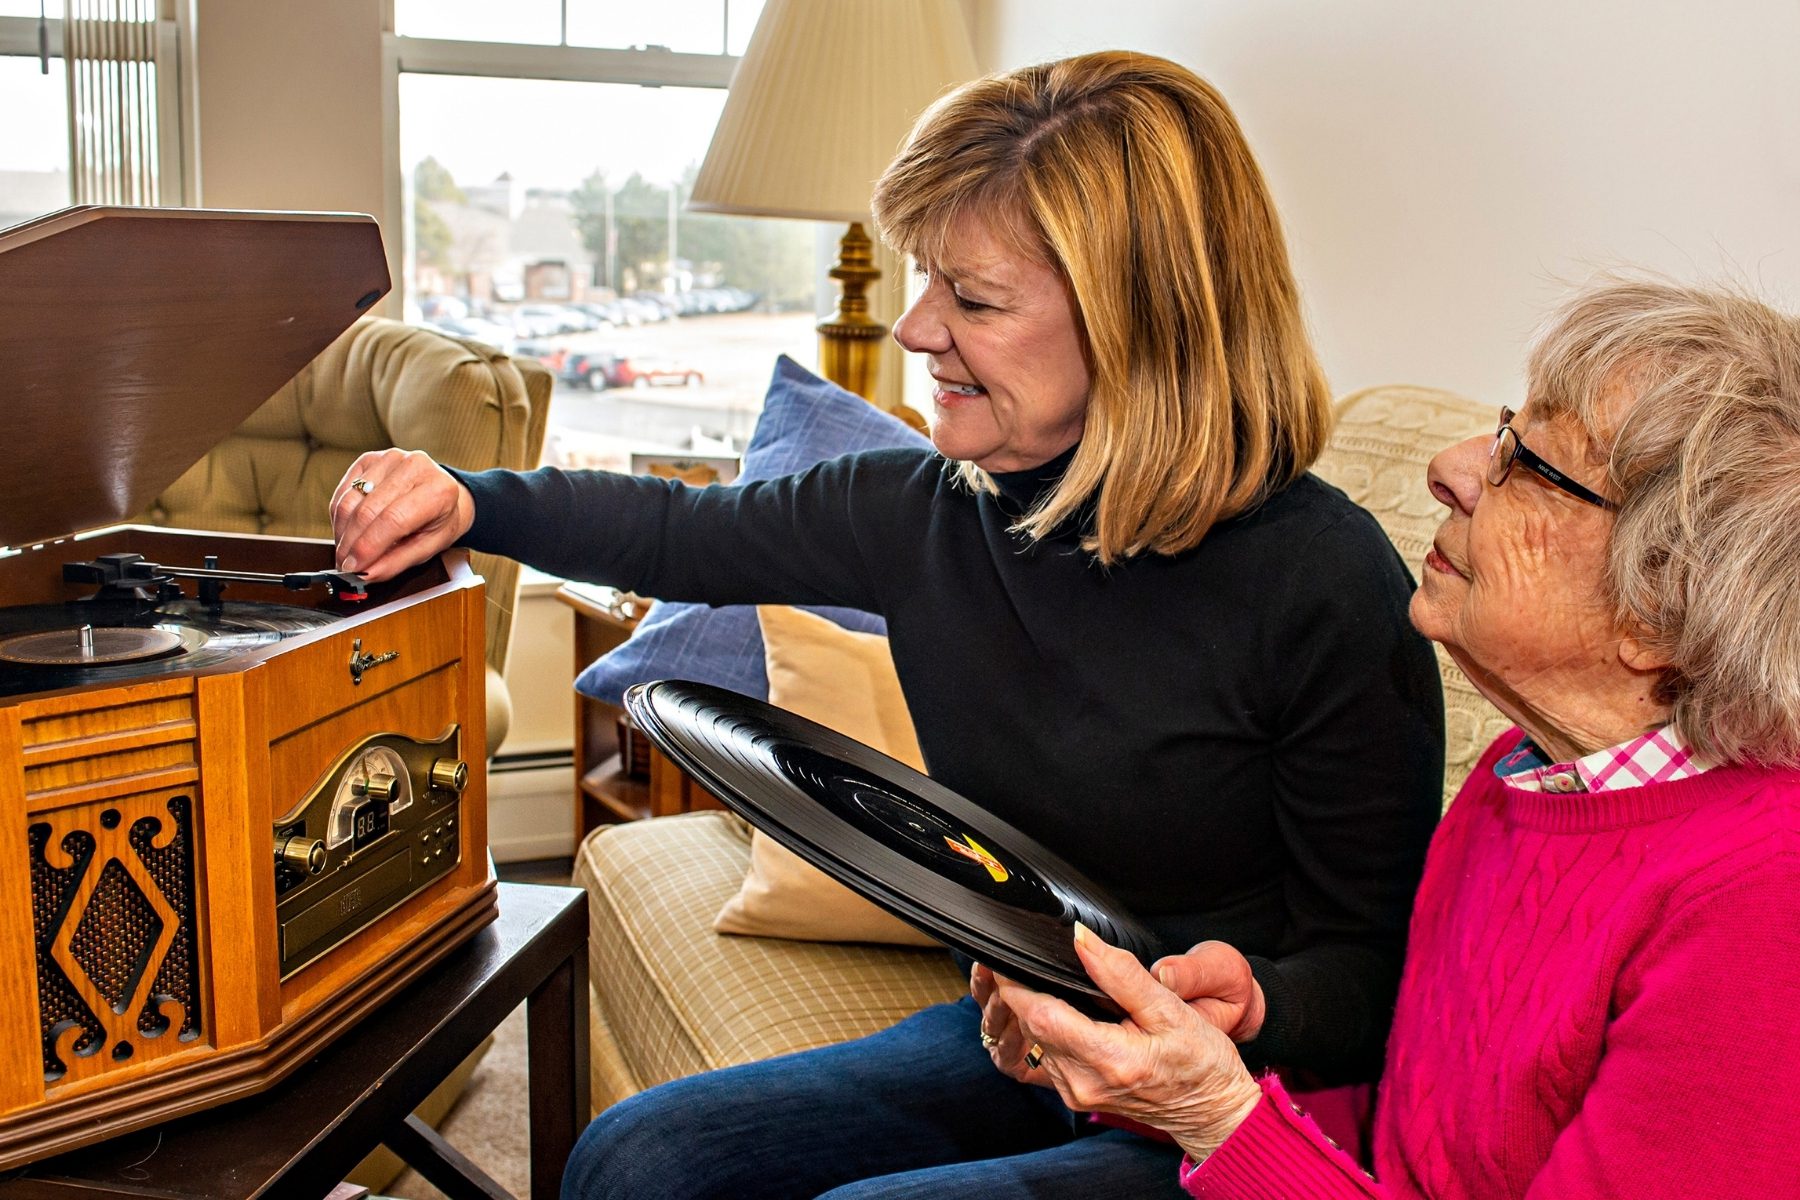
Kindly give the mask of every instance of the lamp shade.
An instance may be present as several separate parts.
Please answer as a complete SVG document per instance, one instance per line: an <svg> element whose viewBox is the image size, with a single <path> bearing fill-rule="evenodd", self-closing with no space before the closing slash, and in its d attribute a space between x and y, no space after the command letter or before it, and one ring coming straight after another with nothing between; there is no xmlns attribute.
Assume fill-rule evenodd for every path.
<svg viewBox="0 0 1800 1200"><path fill-rule="evenodd" d="M873 187L921 111L950 87L976 77L977 70L958 0L768 0L731 82L725 105L688 203L696 211L851 222L866 219Z"/></svg>

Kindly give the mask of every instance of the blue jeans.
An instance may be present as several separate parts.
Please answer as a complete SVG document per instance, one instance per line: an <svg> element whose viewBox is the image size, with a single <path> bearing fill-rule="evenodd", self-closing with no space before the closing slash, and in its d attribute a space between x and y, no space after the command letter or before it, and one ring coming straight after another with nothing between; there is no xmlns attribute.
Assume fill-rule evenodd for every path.
<svg viewBox="0 0 1800 1200"><path fill-rule="evenodd" d="M1175 1146L1095 1124L1065 1108L1053 1091L1015 1082L998 1073L979 1041L979 1008L966 998L926 1009L883 1032L852 1042L673 1081L614 1105L589 1124L570 1160L563 1181L563 1200L702 1200L714 1196L740 1200L909 1200L913 1198L976 1196L991 1200L1185 1197L1177 1179L1180 1152Z"/></svg>

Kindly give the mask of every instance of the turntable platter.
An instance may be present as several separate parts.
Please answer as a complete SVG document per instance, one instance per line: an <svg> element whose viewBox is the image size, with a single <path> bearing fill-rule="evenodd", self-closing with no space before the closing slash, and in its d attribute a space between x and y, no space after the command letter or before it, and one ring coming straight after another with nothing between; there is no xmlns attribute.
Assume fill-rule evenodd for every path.
<svg viewBox="0 0 1800 1200"><path fill-rule="evenodd" d="M180 634L159 628L97 628L86 625L80 627L16 635L0 639L0 660L13 663L73 667L145 661L180 651L183 643Z"/></svg>
<svg viewBox="0 0 1800 1200"><path fill-rule="evenodd" d="M133 602L84 600L65 604L0 608L0 696L205 668L219 664L232 656L328 625L338 619L328 612L288 605L232 601L210 606L191 600L177 600L159 605ZM84 654L81 645L82 627L89 628L93 652Z"/></svg>

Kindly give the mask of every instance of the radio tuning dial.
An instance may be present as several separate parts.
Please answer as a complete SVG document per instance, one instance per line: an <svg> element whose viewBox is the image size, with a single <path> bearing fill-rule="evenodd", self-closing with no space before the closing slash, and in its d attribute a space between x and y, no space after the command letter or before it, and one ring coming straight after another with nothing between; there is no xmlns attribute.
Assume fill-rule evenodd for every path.
<svg viewBox="0 0 1800 1200"><path fill-rule="evenodd" d="M277 857L280 862L297 871L309 875L317 875L323 871L327 863L327 851L324 842L299 835L291 835L283 839L277 850Z"/></svg>
<svg viewBox="0 0 1800 1200"><path fill-rule="evenodd" d="M434 760L429 771L429 778L432 786L460 794L466 788L468 780L468 767L465 761L444 758Z"/></svg>
<svg viewBox="0 0 1800 1200"><path fill-rule="evenodd" d="M379 801L389 801L394 798L396 791L396 778L391 775L372 775L365 778L358 789L364 794Z"/></svg>

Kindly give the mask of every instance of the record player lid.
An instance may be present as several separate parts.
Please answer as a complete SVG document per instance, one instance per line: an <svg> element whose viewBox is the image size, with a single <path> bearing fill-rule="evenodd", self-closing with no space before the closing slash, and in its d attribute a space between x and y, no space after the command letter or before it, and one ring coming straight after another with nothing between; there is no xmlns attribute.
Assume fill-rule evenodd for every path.
<svg viewBox="0 0 1800 1200"><path fill-rule="evenodd" d="M378 225L365 215L81 206L0 231L0 423L6 427L9 468L0 472L0 546L21 547L119 521L139 512L317 355L390 288Z"/></svg>

